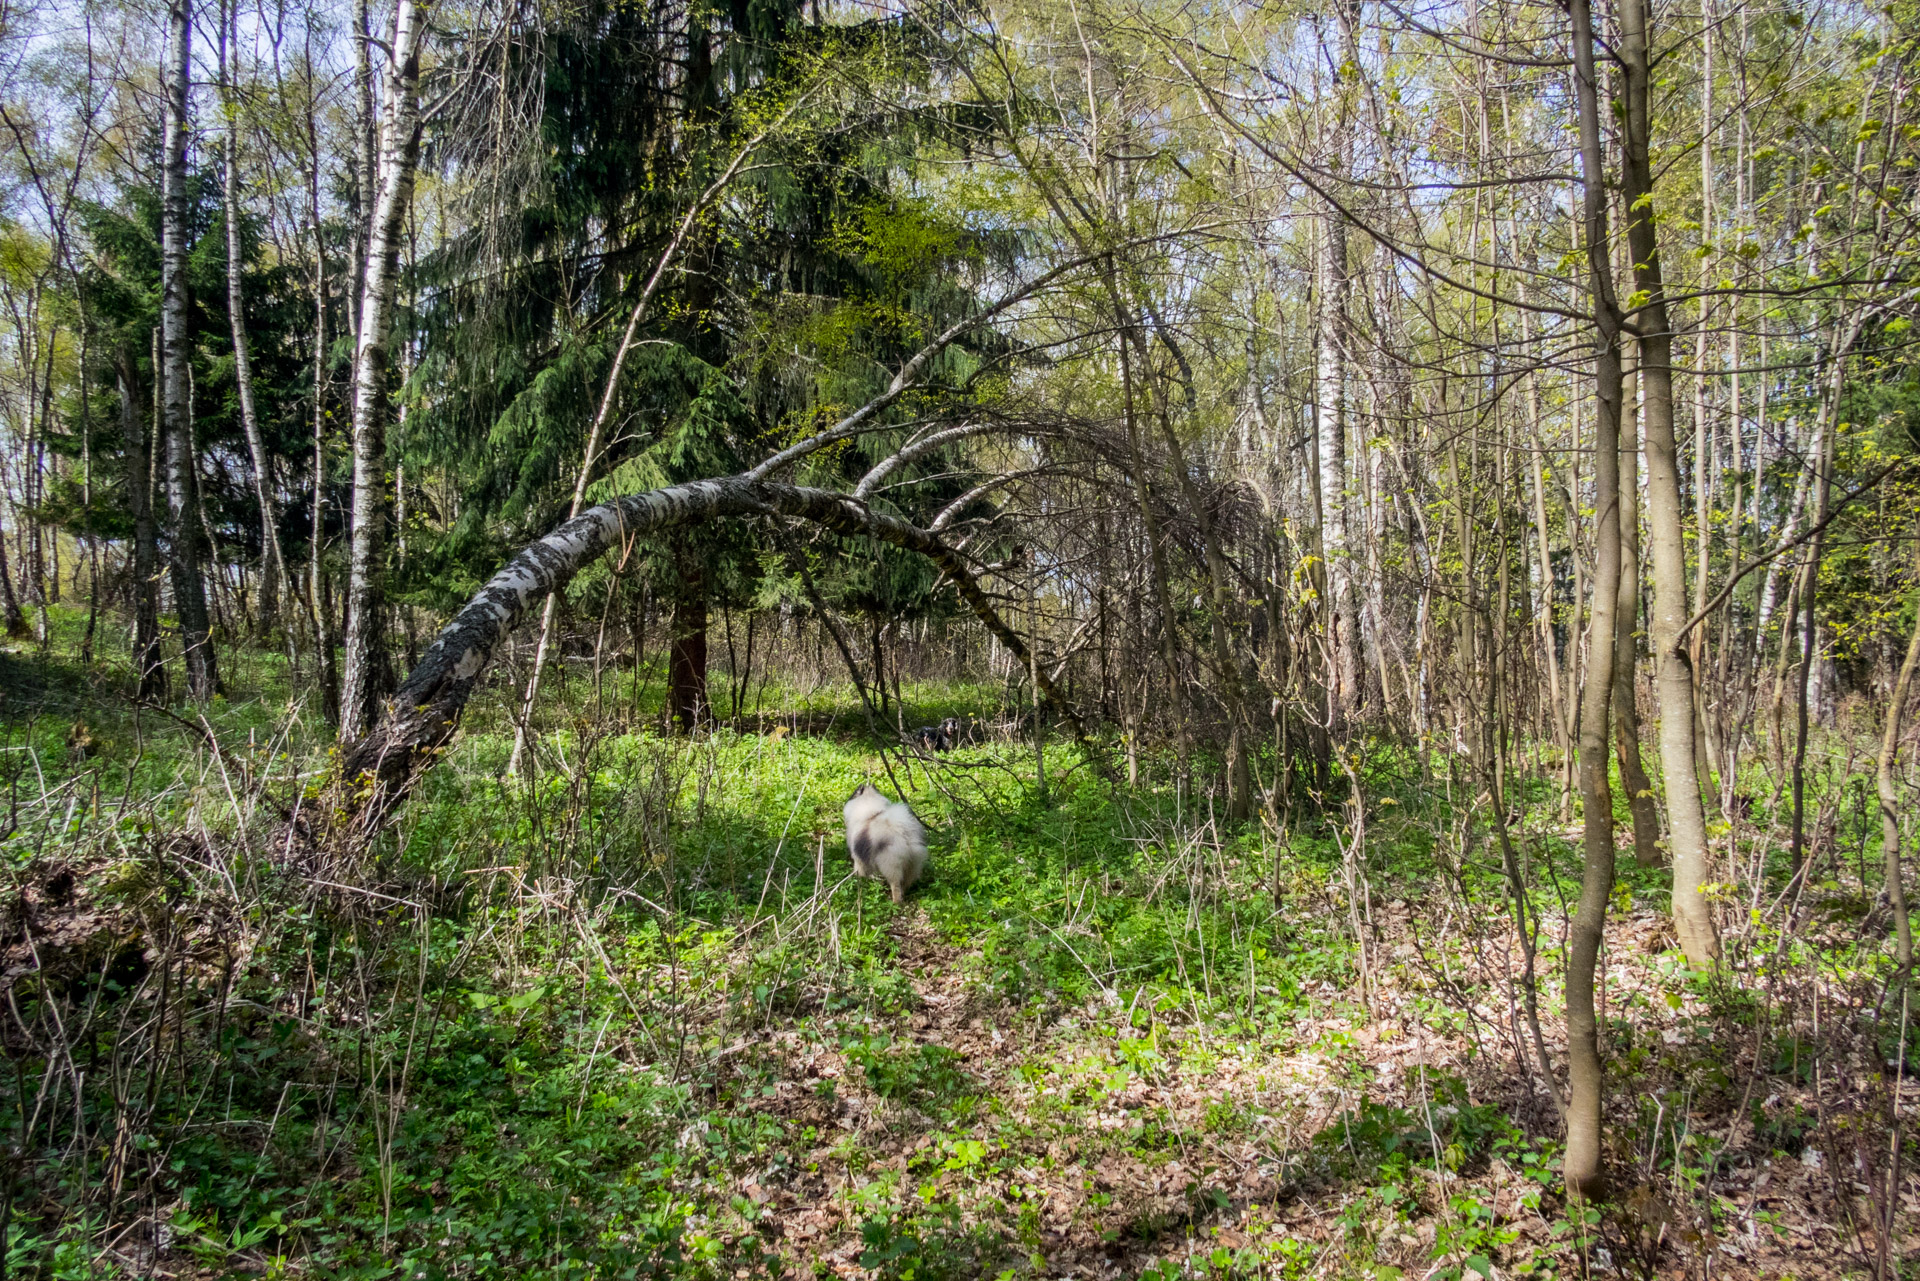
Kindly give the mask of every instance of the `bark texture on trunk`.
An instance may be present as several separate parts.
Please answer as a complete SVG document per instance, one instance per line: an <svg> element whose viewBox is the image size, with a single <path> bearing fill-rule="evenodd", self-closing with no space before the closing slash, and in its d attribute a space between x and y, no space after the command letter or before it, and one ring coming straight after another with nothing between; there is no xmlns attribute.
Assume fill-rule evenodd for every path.
<svg viewBox="0 0 1920 1281"><path fill-rule="evenodd" d="M399 0L394 19L394 36L380 116L379 156L361 288L352 389L353 479L350 556L341 719L342 738L350 742L364 736L374 723L388 668L383 639L387 480L385 476L391 331L400 254L414 181L420 137L420 117L417 94L426 6L414 0Z"/></svg>
<svg viewBox="0 0 1920 1281"><path fill-rule="evenodd" d="M158 582L160 564L151 479L152 463L147 427L143 417L136 366L131 352L123 347L115 353L114 364L120 399L121 428L125 442L127 499L133 521L133 544L130 570L134 623L132 657L138 699L164 701L168 691L161 644Z"/></svg>
<svg viewBox="0 0 1920 1281"><path fill-rule="evenodd" d="M1613 706L1620 781L1627 795L1632 821L1636 862L1652 868L1661 862L1659 810L1643 761L1637 700L1637 635L1640 612L1636 373L1623 374L1619 445L1619 516L1621 562L1615 630Z"/></svg>
<svg viewBox="0 0 1920 1281"><path fill-rule="evenodd" d="M262 637L270 633L276 621L281 583L287 576L271 489L268 458L261 434L255 400L242 274L243 258L239 217L239 112L229 84L225 154L224 191L229 311L235 362L235 380L261 524L261 576L257 630Z"/></svg>
<svg viewBox="0 0 1920 1281"><path fill-rule="evenodd" d="M711 718L707 684L708 662L708 607L703 569L696 555L689 555L682 561L681 578L673 604L669 661L669 710L681 733L692 733Z"/></svg>
<svg viewBox="0 0 1920 1281"><path fill-rule="evenodd" d="M1614 875L1613 815L1608 763L1608 722L1612 698L1615 621L1621 565L1618 457L1622 388L1619 315L1609 262L1606 196L1591 12L1587 0L1570 0L1583 191L1583 227L1595 324L1594 381L1596 405L1594 450L1595 466L1596 549L1588 660L1580 704L1580 778L1583 806L1583 876L1577 911L1567 942L1565 994L1569 1068L1567 1140L1563 1171L1570 1195L1596 1199L1606 1192L1601 1133L1604 1066L1601 1059L1596 1008L1596 971Z"/></svg>
<svg viewBox="0 0 1920 1281"><path fill-rule="evenodd" d="M1348 522L1346 449L1346 319L1349 291L1345 221L1331 208L1323 216L1318 277L1319 300L1315 382L1315 408L1321 541L1329 600L1327 604L1333 692L1331 711L1337 724L1358 700L1359 669L1357 625Z"/></svg>
<svg viewBox="0 0 1920 1281"><path fill-rule="evenodd" d="M1882 848L1886 894L1893 912L1901 988L1910 982L1913 957L1912 934L1904 887L1898 800L1894 771L1906 703L1920 665L1920 618L1916 618L1914 629L1891 694L1876 770L1876 787L1882 822ZM1920 587L1920 540L1916 540L1915 584Z"/></svg>
<svg viewBox="0 0 1920 1281"><path fill-rule="evenodd" d="M4 606L6 634L11 638L21 639L31 634L16 594L11 571L6 558L4 534L0 532L0 601Z"/></svg>
<svg viewBox="0 0 1920 1281"><path fill-rule="evenodd" d="M166 549L184 655L189 695L202 702L219 690L218 666L212 643L203 570L204 535L199 505L191 419L187 278L187 114L191 27L187 0L169 0L167 52L164 65L163 184L161 219L161 371L167 505Z"/></svg>
<svg viewBox="0 0 1920 1281"><path fill-rule="evenodd" d="M932 534L833 492L735 477L680 484L593 507L529 546L493 577L440 634L390 700L383 720L343 754L341 780L347 793L346 815L360 836L370 835L404 797L413 779L451 739L464 706L511 629L549 593L563 588L579 570L623 538L649 534L699 521L773 513L809 520L837 534L872 536L928 557L955 585L967 605L1016 659L1026 662L1027 645L1001 617L965 558ZM1037 674L1042 694L1056 707L1101 776L1113 781L1107 758L1041 664Z"/></svg>
<svg viewBox="0 0 1920 1281"><path fill-rule="evenodd" d="M1645 0L1624 0L1618 14L1621 36L1618 56L1624 75L1626 104L1622 145L1627 231L1637 295L1646 299L1636 317L1641 382L1644 390L1644 429L1654 596L1651 630L1660 713L1659 737L1673 878L1672 899L1675 929L1687 958L1695 967L1709 968L1718 957L1717 930L1701 888L1708 879L1707 841L1700 775L1697 769L1693 659L1681 630L1690 615L1685 538L1672 388L1672 336L1659 253L1650 152L1651 9Z"/></svg>

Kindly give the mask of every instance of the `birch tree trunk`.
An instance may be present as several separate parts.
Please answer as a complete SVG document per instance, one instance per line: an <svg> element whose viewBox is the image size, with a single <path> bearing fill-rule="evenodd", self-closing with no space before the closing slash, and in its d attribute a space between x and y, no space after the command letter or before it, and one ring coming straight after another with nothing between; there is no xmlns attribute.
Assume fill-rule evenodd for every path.
<svg viewBox="0 0 1920 1281"><path fill-rule="evenodd" d="M352 387L353 491L341 723L342 739L356 742L375 724L388 668L383 644L386 456L391 327L404 225L413 187L421 126L417 94L425 5L415 0L397 0L392 47L380 116L379 160L364 263Z"/></svg>
<svg viewBox="0 0 1920 1281"><path fill-rule="evenodd" d="M187 0L169 0L167 53L164 61L163 184L161 216L161 377L168 512L166 550L183 646L189 695L200 702L210 699L221 686L211 637L203 569L203 533L198 500L191 417L187 280L187 106L189 83L191 22Z"/></svg>
<svg viewBox="0 0 1920 1281"><path fill-rule="evenodd" d="M1325 607L1329 635L1331 715L1336 724L1345 718L1358 696L1359 667L1346 494L1346 373L1345 322L1349 289L1345 222L1337 212L1329 208L1323 213L1316 284L1319 296L1315 375L1315 416L1321 540L1328 597Z"/></svg>
<svg viewBox="0 0 1920 1281"><path fill-rule="evenodd" d="M1643 418L1654 595L1651 629L1660 712L1659 738L1672 866L1672 907L1676 933L1688 959L1696 968L1709 968L1718 957L1717 930L1701 889L1708 875L1704 805L1696 759L1694 663L1681 630L1691 613L1686 567L1686 550L1672 389L1672 335L1659 254L1650 153L1651 10L1645 0L1623 0L1618 12L1621 37L1618 58L1624 74L1626 106L1622 143L1627 230L1637 297L1644 299L1637 321L1644 404Z"/></svg>
<svg viewBox="0 0 1920 1281"><path fill-rule="evenodd" d="M1810 685L1816 654L1818 588L1831 489L1832 460L1837 452L1833 441L1845 360L1848 344L1836 344L1824 382L1820 416L1825 438L1822 449L1812 456L1814 495L1808 548L1797 586L1797 610L1790 610L1789 629L1796 620L1801 628L1798 647L1796 738L1790 774L1792 803L1790 849L1792 866L1796 876L1804 872L1807 855L1805 813L1805 764L1808 745ZM1789 631L1783 650L1794 641Z"/></svg>
<svg viewBox="0 0 1920 1281"><path fill-rule="evenodd" d="M414 778L432 763L456 730L462 710L501 645L537 601L563 588L577 572L619 541L704 521L773 514L805 519L841 535L874 537L928 557L955 585L965 603L1016 661L1027 662L1028 650L1021 638L999 615L990 596L977 583L970 563L936 536L839 493L767 482L748 475L688 483L623 498L591 508L530 546L490 580L441 633L397 691L385 719L344 754L340 777L350 798L345 811L357 838L369 836L405 797ZM1073 707L1062 696L1044 663L1034 670L1041 694L1058 709L1100 777L1113 783L1110 765Z"/></svg>

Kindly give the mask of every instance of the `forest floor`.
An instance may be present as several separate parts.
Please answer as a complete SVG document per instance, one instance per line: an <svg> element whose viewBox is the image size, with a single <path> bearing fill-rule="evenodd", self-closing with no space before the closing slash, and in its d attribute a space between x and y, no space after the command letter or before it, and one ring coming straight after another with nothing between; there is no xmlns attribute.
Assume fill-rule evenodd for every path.
<svg viewBox="0 0 1920 1281"><path fill-rule="evenodd" d="M1892 1194L1897 1259L1920 1258L1914 1155L1886 1122L1920 1104L1903 1074L1904 1013L1889 1007L1884 918L1849 826L1849 741L1821 745L1821 871L1789 896L1767 808L1724 826L1726 966L1711 976L1688 972L1664 923L1662 873L1634 865L1625 835L1604 964L1611 1200L1571 1207L1558 1192L1560 1120L1527 1031L1513 909L1476 803L1439 753L1423 763L1384 743L1364 747L1361 798L1291 827L1229 828L1159 775L1116 795L1064 747L1049 749L1047 791L1035 786L1033 745L998 737L919 763L879 756L851 708L789 690L761 694L765 711L689 741L657 734L658 685L554 681L529 777L501 780L510 740L497 690L379 849L352 867L288 851L286 815L325 800L326 740L276 658L253 654L206 714L138 708L68 654L69 626L50 650L0 653L7 820L0 966L10 999L0 1033L15 1096L1 1113L9 1276L620 1277L1473 1277L1816 1278L1869 1275ZM1519 829L1538 920L1540 1021L1549 1060L1563 1072L1558 947L1579 865L1551 768L1523 789ZM933 868L903 907L848 872L838 805L864 778L907 795L932 832ZM998 688L909 687L909 726L955 712L998 721Z"/></svg>

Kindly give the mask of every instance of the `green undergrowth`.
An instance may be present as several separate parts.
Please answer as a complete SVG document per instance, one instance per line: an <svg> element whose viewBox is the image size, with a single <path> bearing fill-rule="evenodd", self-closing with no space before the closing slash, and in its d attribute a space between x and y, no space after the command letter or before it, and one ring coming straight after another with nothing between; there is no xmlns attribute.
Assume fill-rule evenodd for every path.
<svg viewBox="0 0 1920 1281"><path fill-rule="evenodd" d="M855 706L821 696L686 739L663 736L645 688L554 683L527 770L509 779L505 690L494 689L376 847L351 859L295 838L301 808L326 804L327 737L272 654L237 662L228 695L205 710L137 708L61 653L74 619L48 654L5 655L10 965L35 936L37 961L16 967L6 1044L15 1096L0 1118L8 1153L9 1276L276 1275L358 1278L830 1275L841 1264L888 1278L1040 1276L1065 1259L1134 1260L1137 1275L1381 1276L1413 1260L1428 1277L1553 1270L1585 1229L1553 1196L1557 1130L1541 1099L1523 1097L1476 968L1508 935L1505 873L1476 794L1437 752L1424 770L1386 743L1361 760L1365 844L1355 861L1345 796L1287 822L1228 827L1203 787L1177 789L1163 760L1131 791L1103 784L1072 745L1051 743L1042 792L1030 742L993 734L930 763L880 749ZM1732 1079L1644 1026L1685 1008L1702 1039L1766 1026L1756 1001L1653 957L1656 982L1615 995L1611 1036L1622 1083L1732 1093ZM929 829L932 871L904 908L848 873L839 806L863 780L908 798ZM1551 919L1577 894L1577 853L1550 780L1516 787L1533 912ZM910 687L908 725L958 713L985 725L1011 718L1002 690ZM1459 1060L1382 1082L1375 1067L1390 1037L1447 1039ZM1672 1127L1661 1102L1646 1168L1675 1180L1717 1158ZM1754 1132L1789 1154L1815 1141L1808 1115L1767 1103ZM1311 1241L1271 1215L1300 1196L1340 1207L1337 1222ZM1659 894L1659 878L1625 860L1615 906L1628 915ZM1551 1220L1557 1237L1523 1257L1514 1224L1525 1214ZM1540 955L1544 1017L1555 1018L1557 955L1549 931ZM1780 1041L1770 1071L1799 1073L1794 1042Z"/></svg>

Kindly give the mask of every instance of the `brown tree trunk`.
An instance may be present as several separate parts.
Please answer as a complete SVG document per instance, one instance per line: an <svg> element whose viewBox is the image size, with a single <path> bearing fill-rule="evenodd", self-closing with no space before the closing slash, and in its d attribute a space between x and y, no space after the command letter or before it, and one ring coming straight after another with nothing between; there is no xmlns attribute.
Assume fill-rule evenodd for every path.
<svg viewBox="0 0 1920 1281"><path fill-rule="evenodd" d="M1912 933L1904 889L1898 799L1894 771L1906 703L1920 665L1920 617L1917 617L1903 662L1893 686L1876 768L1876 787L1882 822L1882 846L1886 894L1893 910L1898 964L1902 989L1910 982L1913 954ZM1916 539L1915 586L1920 589L1920 539Z"/></svg>
<svg viewBox="0 0 1920 1281"><path fill-rule="evenodd" d="M669 710L681 733L691 733L706 724L709 718L708 689L708 606L703 568L695 558L689 557L682 566L681 583L673 605L669 662Z"/></svg>
<svg viewBox="0 0 1920 1281"><path fill-rule="evenodd" d="M1614 877L1612 796L1608 768L1608 726L1614 674L1615 619L1622 562L1618 467L1622 392L1619 312L1610 269L1605 182L1591 12L1587 0L1570 0L1583 193L1583 228L1595 325L1594 380L1596 414L1594 449L1595 469L1596 547L1588 662L1581 694L1580 769L1583 810L1583 872L1577 912L1568 935L1565 992L1569 1069L1567 1140L1563 1169L1569 1195L1595 1199L1606 1192L1601 1130L1604 1075L1595 998L1599 954Z"/></svg>
<svg viewBox="0 0 1920 1281"><path fill-rule="evenodd" d="M221 687L211 635L203 570L204 550L192 432L188 325L186 149L191 26L187 0L169 0L167 56L162 70L165 87L162 223L161 377L168 509L166 549L185 659L189 695L200 702L210 699Z"/></svg>
<svg viewBox="0 0 1920 1281"><path fill-rule="evenodd" d="M1690 963L1701 968L1712 966L1719 953L1717 930L1701 888L1708 879L1707 841L1700 774L1696 762L1694 665L1681 630L1690 614L1672 384L1672 337L1659 254L1650 153L1651 9L1645 0L1623 0L1618 13L1621 35L1618 55L1626 83L1622 144L1627 231L1637 295L1646 300L1637 317L1642 385L1654 594L1652 636L1660 714L1660 746L1673 873L1672 900L1675 931Z"/></svg>
<svg viewBox="0 0 1920 1281"><path fill-rule="evenodd" d="M158 583L160 559L153 507L152 464L149 436L137 390L137 370L132 353L123 347L115 352L115 368L121 404L121 428L125 442L127 498L133 520L133 544L130 571L134 622L132 657L138 699L164 701L167 691L160 632Z"/></svg>
<svg viewBox="0 0 1920 1281"><path fill-rule="evenodd" d="M1636 861L1649 868L1661 862L1659 810L1642 758L1637 701L1637 656L1640 591L1638 576L1639 556L1637 398L1638 368L1623 374L1619 459L1619 513L1621 564L1615 631L1613 703L1615 738L1621 784L1626 792L1631 813Z"/></svg>

